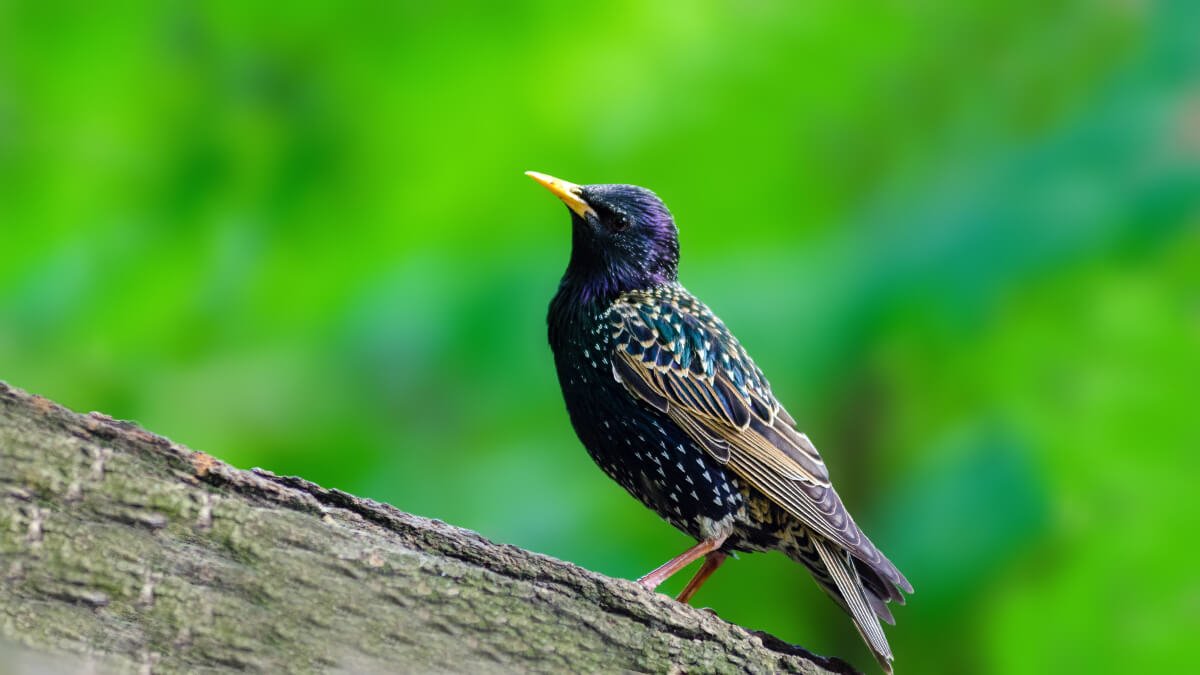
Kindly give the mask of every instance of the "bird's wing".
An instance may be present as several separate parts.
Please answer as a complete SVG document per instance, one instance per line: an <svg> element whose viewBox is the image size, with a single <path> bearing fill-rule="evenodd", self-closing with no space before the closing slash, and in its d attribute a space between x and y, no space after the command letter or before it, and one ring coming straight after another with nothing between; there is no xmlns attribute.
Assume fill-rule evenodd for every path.
<svg viewBox="0 0 1200 675"><path fill-rule="evenodd" d="M679 285L622 294L608 312L614 347L612 362L614 376L635 396L669 416L712 455L763 494L819 534L840 545L898 585L912 592L907 581L858 528L830 483L827 469L815 447L773 396L767 380L735 338L712 312Z"/></svg>

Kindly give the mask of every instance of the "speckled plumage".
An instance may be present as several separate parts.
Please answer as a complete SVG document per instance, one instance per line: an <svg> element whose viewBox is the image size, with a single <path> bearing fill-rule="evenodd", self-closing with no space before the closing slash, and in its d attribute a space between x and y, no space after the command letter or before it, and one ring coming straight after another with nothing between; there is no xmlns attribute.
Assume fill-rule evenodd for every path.
<svg viewBox="0 0 1200 675"><path fill-rule="evenodd" d="M846 610L883 667L890 672L891 654L878 620L893 621L886 604L913 590L905 578L858 528L838 497L819 453L772 394L766 378L722 321L677 282L678 245L674 222L662 201L645 189L623 185L576 186L560 182L548 186L572 208L572 258L548 313L549 337L567 410L581 442L603 471L664 520L710 547L687 558L684 563L707 551L710 559L683 596L689 597L730 552L779 550L806 566L823 589ZM675 571L670 568L648 585L652 587Z"/></svg>

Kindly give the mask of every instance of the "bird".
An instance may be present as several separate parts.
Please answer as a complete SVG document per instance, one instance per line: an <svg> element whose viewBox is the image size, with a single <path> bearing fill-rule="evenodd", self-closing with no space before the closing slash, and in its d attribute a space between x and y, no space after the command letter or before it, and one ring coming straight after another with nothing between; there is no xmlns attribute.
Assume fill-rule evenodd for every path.
<svg viewBox="0 0 1200 675"><path fill-rule="evenodd" d="M525 173L556 196L568 207L571 223L571 254L547 316L548 338L568 416L579 439L597 465L632 496L698 543L637 580L650 591L703 556L704 562L676 599L686 604L732 553L778 551L807 568L822 590L843 609L883 670L892 674L893 655L880 622L896 623L887 603L903 604L913 585L857 526L837 493L821 454L773 394L767 379L726 325L678 281L679 246L677 226L671 213L654 191L628 184L577 184L535 171Z"/></svg>

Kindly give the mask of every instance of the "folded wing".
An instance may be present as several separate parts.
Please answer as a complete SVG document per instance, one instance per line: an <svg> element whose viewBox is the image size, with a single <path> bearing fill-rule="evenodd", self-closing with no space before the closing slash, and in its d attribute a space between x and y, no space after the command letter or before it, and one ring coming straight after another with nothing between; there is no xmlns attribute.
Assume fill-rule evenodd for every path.
<svg viewBox="0 0 1200 675"><path fill-rule="evenodd" d="M678 285L623 294L609 310L614 349L612 362L614 376L634 395L667 415L718 460L760 492L818 534L838 544L890 582L887 597L903 602L903 597L893 584L911 593L913 587L858 528L830 483L828 472L817 450L772 395L768 382L739 343L710 310Z"/></svg>

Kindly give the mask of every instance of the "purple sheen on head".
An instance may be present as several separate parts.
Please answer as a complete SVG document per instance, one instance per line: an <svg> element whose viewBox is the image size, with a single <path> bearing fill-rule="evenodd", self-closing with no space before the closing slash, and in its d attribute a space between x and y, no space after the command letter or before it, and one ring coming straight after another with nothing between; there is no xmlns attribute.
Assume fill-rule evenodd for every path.
<svg viewBox="0 0 1200 675"><path fill-rule="evenodd" d="M572 214L572 252L564 282L576 287L576 291L584 302L611 300L624 291L650 288L676 281L679 251L676 226L668 209L653 192L637 186L613 184L584 185L581 195L596 212L596 217L585 218Z"/></svg>

